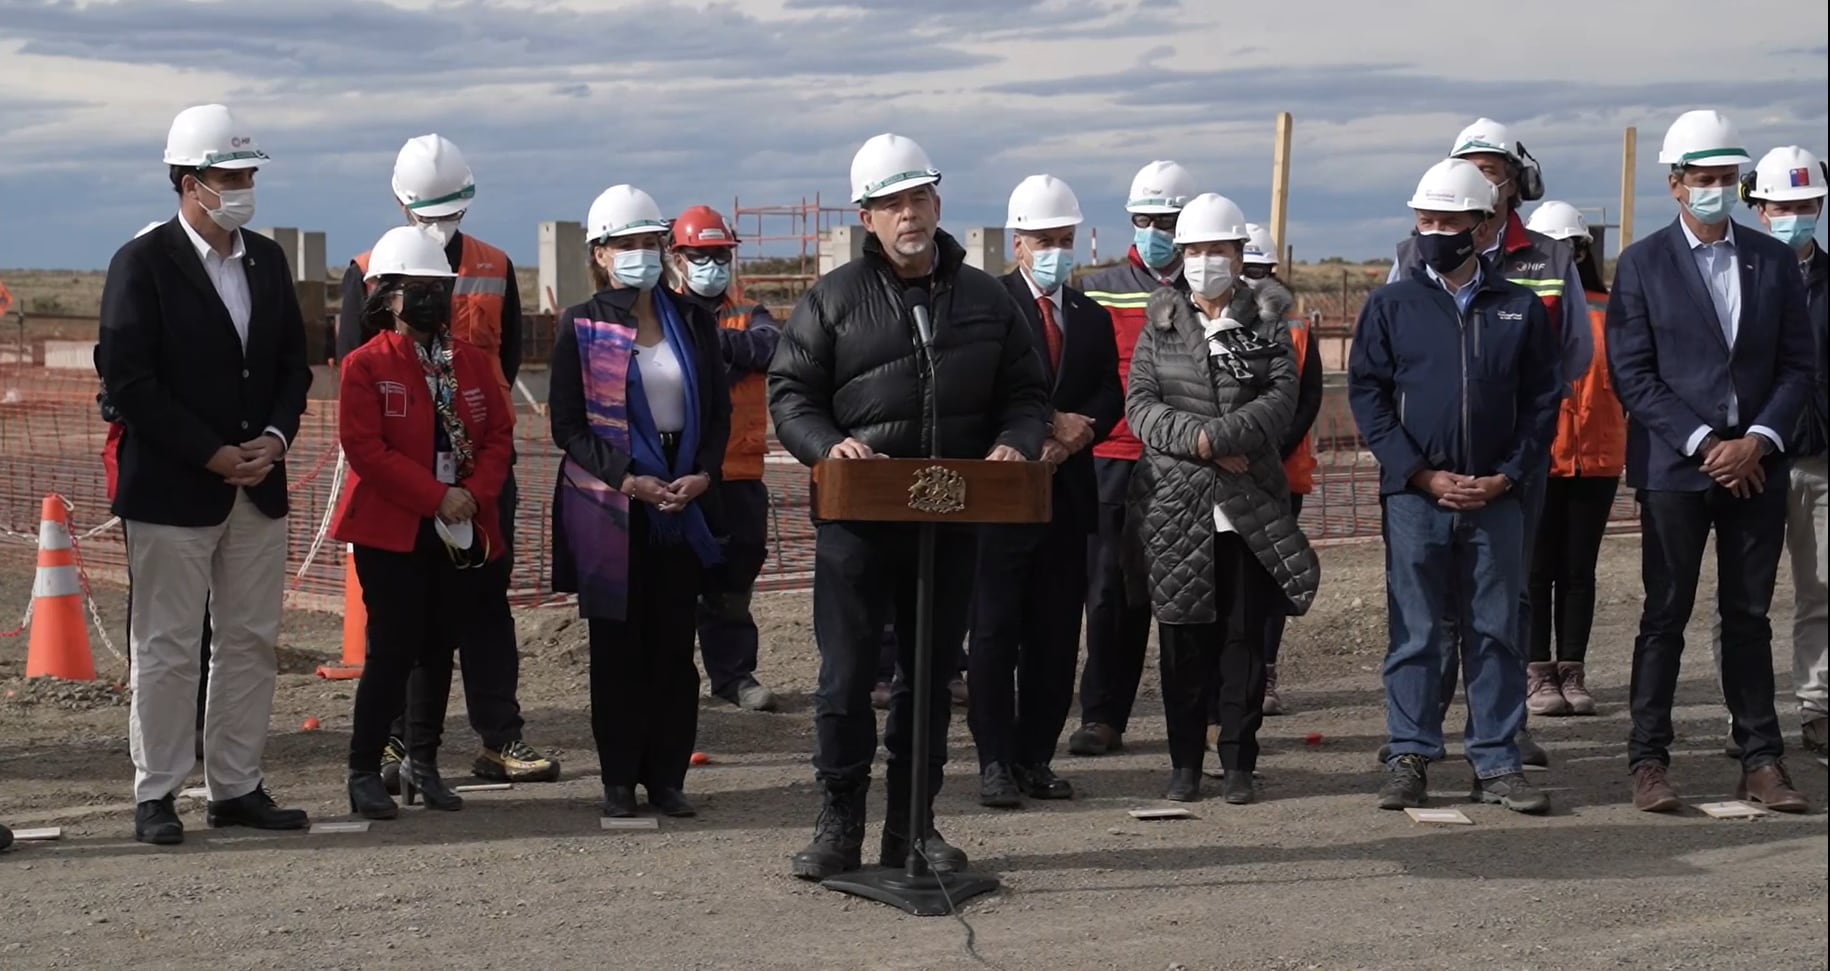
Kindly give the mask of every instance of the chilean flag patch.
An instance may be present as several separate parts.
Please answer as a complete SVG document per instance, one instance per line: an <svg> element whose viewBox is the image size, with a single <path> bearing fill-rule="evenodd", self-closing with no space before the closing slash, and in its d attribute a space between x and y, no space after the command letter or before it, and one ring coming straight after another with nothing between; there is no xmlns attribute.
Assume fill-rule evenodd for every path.
<svg viewBox="0 0 1830 971"><path fill-rule="evenodd" d="M1790 187L1804 187L1810 185L1809 168L1795 168L1788 171Z"/></svg>

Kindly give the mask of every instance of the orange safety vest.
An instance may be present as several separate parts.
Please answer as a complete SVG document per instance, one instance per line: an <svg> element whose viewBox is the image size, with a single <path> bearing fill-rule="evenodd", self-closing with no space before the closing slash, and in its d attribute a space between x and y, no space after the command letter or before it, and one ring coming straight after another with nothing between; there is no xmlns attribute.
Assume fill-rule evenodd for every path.
<svg viewBox="0 0 1830 971"><path fill-rule="evenodd" d="M1306 433L1298 447L1283 463L1290 493L1298 495L1309 495L1314 489L1314 472L1317 466L1312 447L1310 434ZM1291 319L1287 323L1297 367L1299 386L1302 378L1302 371L1306 364L1310 337L1306 321L1301 319Z"/></svg>
<svg viewBox="0 0 1830 971"><path fill-rule="evenodd" d="M1550 475L1563 478L1576 477L1616 478L1622 473L1625 459L1626 423L1623 409L1613 389L1607 363L1605 336L1606 295L1591 292L1587 295L1594 350L1587 372L1573 383L1572 393L1562 401L1558 421L1558 434L1552 447Z"/></svg>
<svg viewBox="0 0 1830 971"><path fill-rule="evenodd" d="M508 285L509 259L504 252L478 240L468 234L462 234L460 262L452 293L451 334L483 351L491 362L496 379L511 403L515 396L501 365L502 322ZM371 253L365 251L353 260L360 271L366 276Z"/></svg>
<svg viewBox="0 0 1830 971"><path fill-rule="evenodd" d="M752 373L740 378L730 389L732 410L730 435L724 460L722 479L729 481L758 481L763 479L768 416L766 374ZM755 308L754 304L735 304L728 296L719 317L720 328L747 332Z"/></svg>

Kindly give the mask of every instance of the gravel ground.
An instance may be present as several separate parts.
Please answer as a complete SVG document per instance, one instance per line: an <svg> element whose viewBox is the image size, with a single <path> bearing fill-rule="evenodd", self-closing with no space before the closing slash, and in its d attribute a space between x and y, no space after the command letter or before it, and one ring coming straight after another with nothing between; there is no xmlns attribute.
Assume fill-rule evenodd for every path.
<svg viewBox="0 0 1830 971"><path fill-rule="evenodd" d="M13 826L62 825L63 841L19 847L0 857L0 968L218 968L508 967L533 959L548 967L675 969L1013 969L1696 968L1745 969L1826 967L1826 817L1714 821L1695 811L1665 819L1631 812L1624 773L1626 668L1637 611L1637 540L1620 537L1606 547L1591 679L1603 707L1599 717L1542 722L1537 733L1553 754L1554 816L1536 820L1466 803L1466 768L1451 760L1432 776L1437 804L1462 806L1475 825L1426 827L1372 808L1372 752L1384 735L1377 666L1384 640L1379 548L1331 547L1317 610L1291 625L1284 674L1292 715L1267 721L1261 804L1199 803L1194 820L1140 823L1124 811L1156 805L1168 768L1153 672L1125 756L1056 762L1082 793L1076 801L1012 813L978 808L965 720L957 717L941 827L1005 888L966 907L965 920L921 919L818 889L786 876L786 857L805 842L815 803L808 766L815 659L805 594L759 597L764 679L784 695L782 714L749 714L706 700L699 746L714 758L688 781L702 815L643 833L598 830L582 626L561 609L524 613L522 698L532 740L566 761L565 781L477 795L455 816L411 810L363 835L268 835L204 829L200 804L182 805L191 836L181 849L155 849L132 843L125 696L112 686L24 682L22 641L0 642L0 820ZM338 651L340 617L290 614L267 769L281 801L339 819L352 684L318 681L311 669ZM1736 767L1719 755L1724 724L1707 664L1695 664L1681 687L1675 779L1694 803L1729 798ZM0 569L0 609L10 614L30 594L30 570ZM1820 808L1827 795L1823 768L1795 756L1796 780ZM448 770L469 762L460 698L454 698ZM104 617L123 646L121 593L102 591ZM98 667L118 678L120 666L97 644ZM1781 586L1775 616L1789 614L1789 585ZM872 818L881 819L881 786L872 791ZM1790 660L1783 623L1775 656Z"/></svg>

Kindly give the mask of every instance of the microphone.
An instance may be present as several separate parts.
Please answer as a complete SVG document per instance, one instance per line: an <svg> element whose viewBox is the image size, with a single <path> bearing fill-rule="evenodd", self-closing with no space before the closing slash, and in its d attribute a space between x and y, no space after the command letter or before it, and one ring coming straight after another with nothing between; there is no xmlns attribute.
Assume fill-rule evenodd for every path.
<svg viewBox="0 0 1830 971"><path fill-rule="evenodd" d="M903 291L902 300L915 322L928 383L923 413L929 457L938 458L942 455L939 438L938 384L933 349L933 326L929 307L930 295L926 288L912 287Z"/></svg>

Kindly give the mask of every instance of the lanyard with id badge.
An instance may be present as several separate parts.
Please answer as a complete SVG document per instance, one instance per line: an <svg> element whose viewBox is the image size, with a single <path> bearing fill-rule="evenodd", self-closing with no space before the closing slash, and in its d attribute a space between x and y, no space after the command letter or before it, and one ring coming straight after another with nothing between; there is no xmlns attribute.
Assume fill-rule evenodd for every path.
<svg viewBox="0 0 1830 971"><path fill-rule="evenodd" d="M433 421L435 426L435 476L440 483L449 486L457 485L457 474L456 457L450 438L435 410ZM436 403L438 395L437 379L432 375L427 375L426 380L429 391Z"/></svg>

